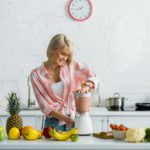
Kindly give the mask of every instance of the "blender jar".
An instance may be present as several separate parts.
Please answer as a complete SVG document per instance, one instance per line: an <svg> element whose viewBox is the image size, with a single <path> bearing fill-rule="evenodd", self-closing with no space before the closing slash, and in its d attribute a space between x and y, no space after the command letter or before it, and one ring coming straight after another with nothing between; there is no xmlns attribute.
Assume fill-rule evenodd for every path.
<svg viewBox="0 0 150 150"><path fill-rule="evenodd" d="M90 93L75 93L74 95L75 97L76 111L81 113L85 112L89 112L89 108L91 95Z"/></svg>

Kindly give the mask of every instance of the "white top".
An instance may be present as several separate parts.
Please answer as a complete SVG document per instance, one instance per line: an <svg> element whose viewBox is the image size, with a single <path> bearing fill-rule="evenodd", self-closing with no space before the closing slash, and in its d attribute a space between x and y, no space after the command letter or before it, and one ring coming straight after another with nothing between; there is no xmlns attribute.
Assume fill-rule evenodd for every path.
<svg viewBox="0 0 150 150"><path fill-rule="evenodd" d="M62 97L63 93L63 82L61 80L60 82L54 83L52 84L52 88L55 93L59 96Z"/></svg>
<svg viewBox="0 0 150 150"><path fill-rule="evenodd" d="M52 88L55 93L59 96L62 97L64 89L63 83L61 80L60 82L54 83L52 84ZM69 104L67 108L65 108L66 115L69 115L70 114L69 110L70 106L70 102L71 100L69 97Z"/></svg>

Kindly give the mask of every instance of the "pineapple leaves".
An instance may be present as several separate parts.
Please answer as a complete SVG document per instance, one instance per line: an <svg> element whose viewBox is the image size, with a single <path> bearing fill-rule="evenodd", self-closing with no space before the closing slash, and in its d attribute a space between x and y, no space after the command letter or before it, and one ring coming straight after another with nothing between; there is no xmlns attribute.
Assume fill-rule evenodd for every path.
<svg viewBox="0 0 150 150"><path fill-rule="evenodd" d="M6 98L8 102L7 107L7 111L12 115L19 114L20 110L20 98L18 98L16 93L12 91L10 92L12 93L8 93L8 97L6 97Z"/></svg>

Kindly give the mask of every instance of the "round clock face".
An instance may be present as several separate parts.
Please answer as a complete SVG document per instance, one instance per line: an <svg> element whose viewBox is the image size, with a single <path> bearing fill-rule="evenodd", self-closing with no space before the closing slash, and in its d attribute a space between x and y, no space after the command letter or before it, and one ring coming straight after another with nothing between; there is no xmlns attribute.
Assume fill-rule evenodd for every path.
<svg viewBox="0 0 150 150"><path fill-rule="evenodd" d="M90 0L72 0L69 2L68 9L69 13L72 18L77 21L82 21L86 20L91 16L92 12L92 4Z"/></svg>

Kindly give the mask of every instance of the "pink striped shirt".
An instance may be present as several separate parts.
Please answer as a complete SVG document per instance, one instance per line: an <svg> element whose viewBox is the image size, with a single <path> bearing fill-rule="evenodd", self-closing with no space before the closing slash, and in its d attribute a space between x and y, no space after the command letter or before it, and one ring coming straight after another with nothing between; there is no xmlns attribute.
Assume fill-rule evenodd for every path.
<svg viewBox="0 0 150 150"><path fill-rule="evenodd" d="M52 111L55 110L59 111L60 112L65 115L65 108L67 108L68 107L69 97L71 97L71 101L72 105L69 109L70 114L72 119L74 119L75 113L76 112L75 101L73 93L75 91L80 88L80 84L82 81L86 81L89 80L94 82L95 88L96 88L98 81L94 73L92 73L86 64L80 63L76 61L73 61L69 66L65 65L61 67L60 73L60 77L64 85L64 91L61 97L55 93L53 92L51 78L50 78L46 69L44 65L44 63L42 63L42 65L32 71L30 75L31 81L36 98L40 108L43 113L47 116L49 116ZM63 125L62 121L59 121L59 125Z"/></svg>

